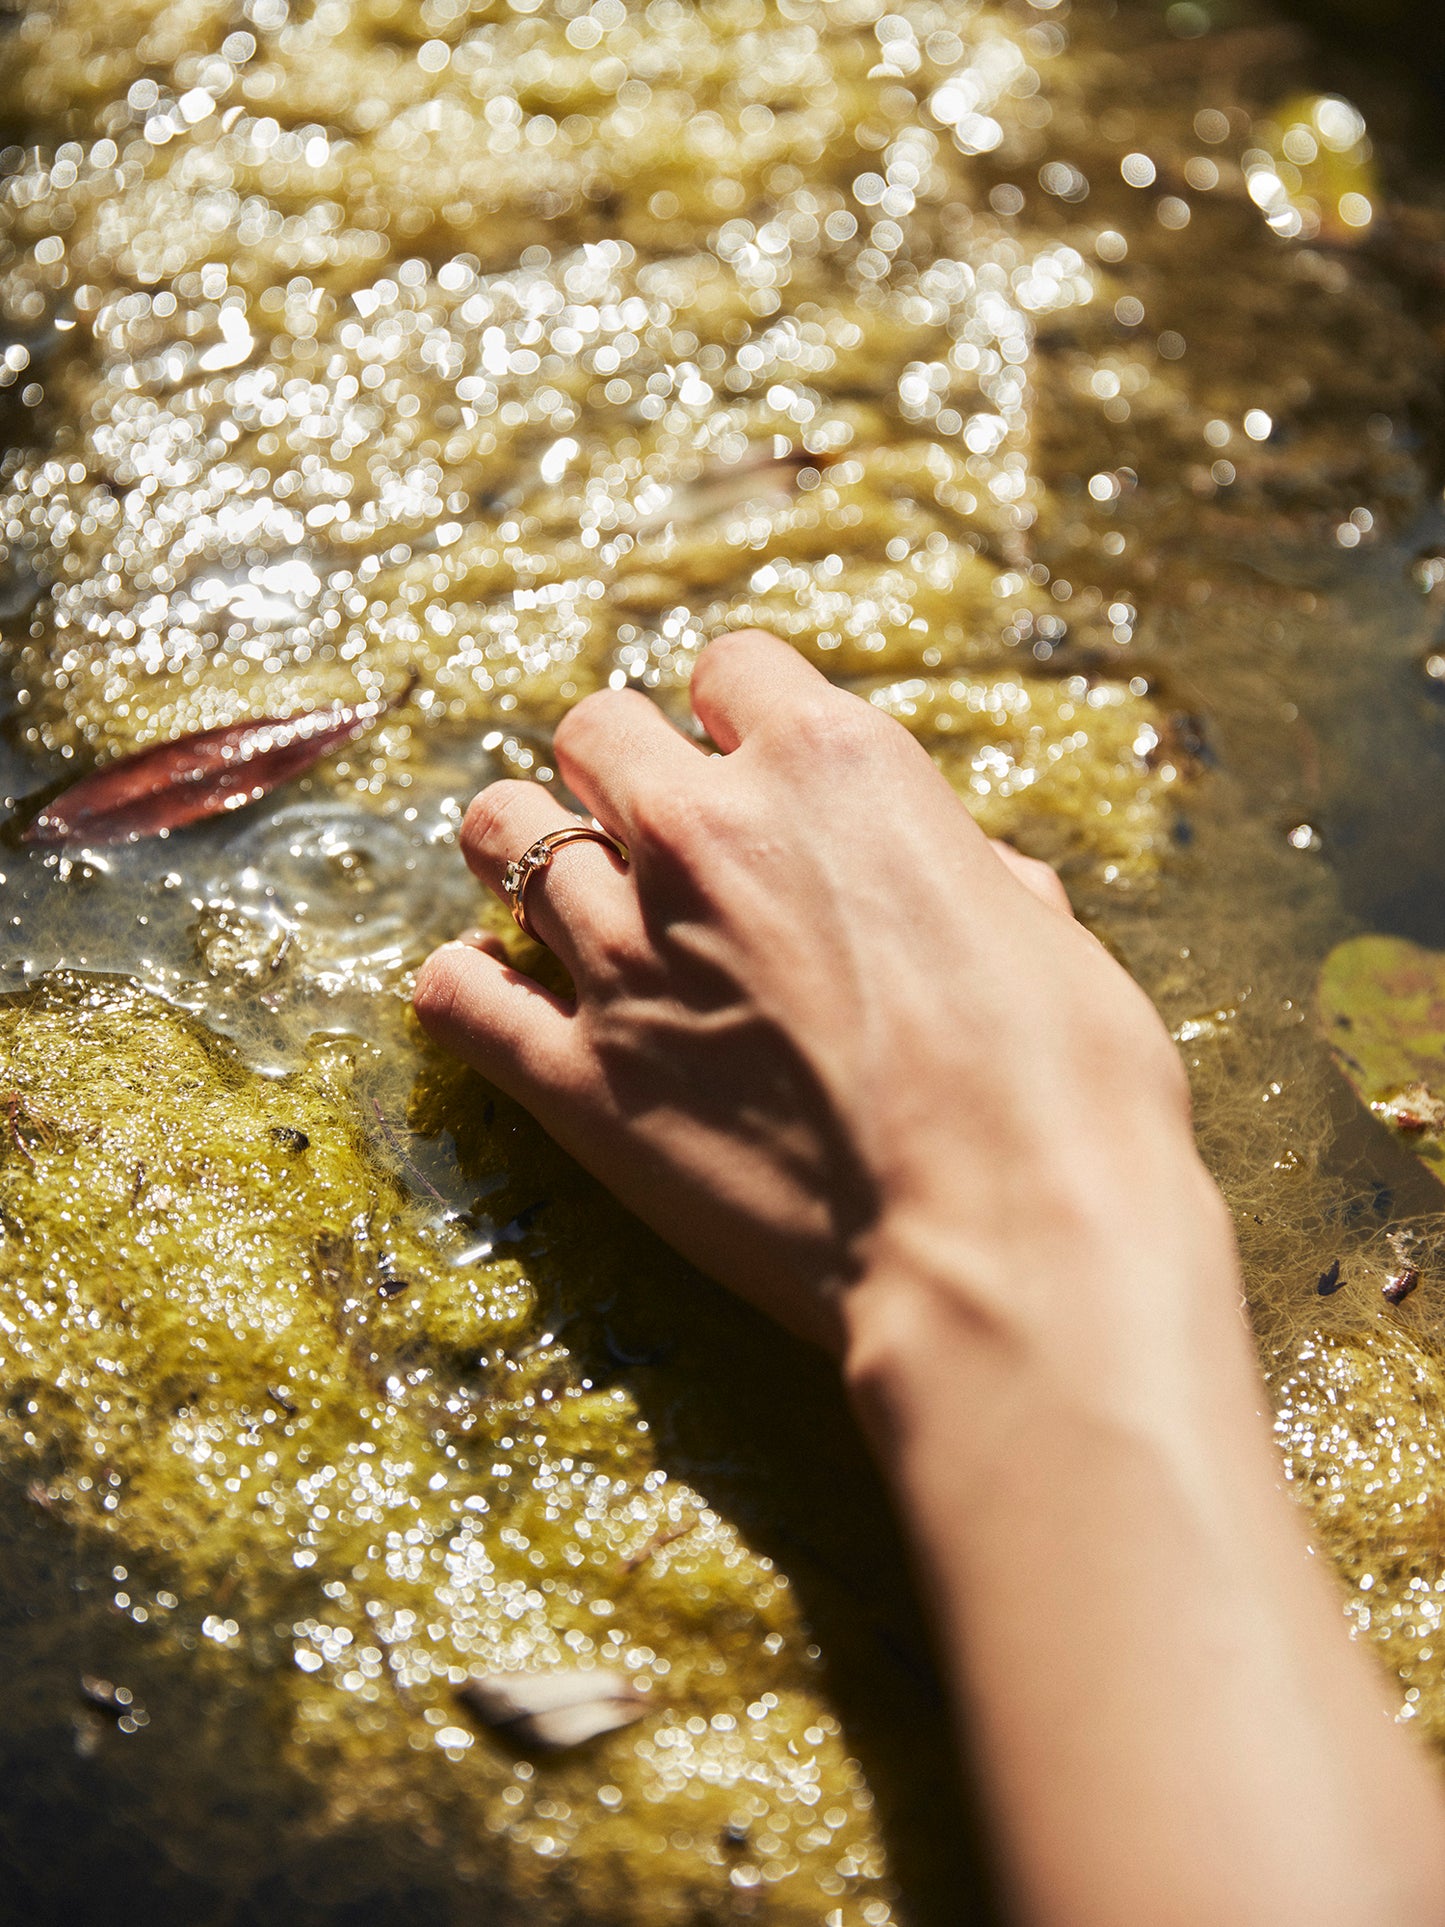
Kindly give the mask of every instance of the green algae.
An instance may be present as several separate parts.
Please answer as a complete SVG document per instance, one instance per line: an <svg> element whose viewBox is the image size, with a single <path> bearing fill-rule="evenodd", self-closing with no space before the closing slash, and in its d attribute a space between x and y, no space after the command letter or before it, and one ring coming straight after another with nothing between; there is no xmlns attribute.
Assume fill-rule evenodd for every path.
<svg viewBox="0 0 1445 1927"><path fill-rule="evenodd" d="M436 8L428 29L367 7L326 6L229 39L217 10L144 4L113 13L67 0L25 14L8 83L15 124L60 123L78 154L39 161L8 190L0 294L27 331L59 444L12 465L13 545L52 587L52 613L18 653L30 740L54 754L115 753L240 716L375 693L416 672L417 703L335 773L372 786L422 754L413 734L440 719L551 724L567 703L616 674L650 688L680 683L705 635L748 622L776 628L838 675L912 673L1126 644L1158 573L1158 545L1210 519L1274 535L1409 505L1423 483L1409 424L1429 411L1439 345L1364 267L1284 248L1244 189L1258 144L1213 147L1216 185L1179 197L1198 152L1193 81L1142 19L1035 22L1004 7L888 14L866 3L625 7L585 49L565 16L504 7ZM1131 64L1157 71L1142 138L1186 225L1141 220L1108 112ZM699 519L684 508L690 486L776 444L819 464L807 482ZM982 151L950 133L950 91L975 75L990 112ZM1040 171L1044 126L1060 185L1011 212L1012 179ZM1259 339L1289 340L1289 356L1260 358ZM1241 425L1251 409L1272 427L1258 442Z"/></svg>
<svg viewBox="0 0 1445 1927"><path fill-rule="evenodd" d="M550 725L588 689L630 681L681 718L695 650L721 627L763 622L916 731L988 829L1064 866L1080 905L1156 994L1191 1064L1202 1140L1239 1220L1251 1305L1292 1455L1338 1478L1340 1566L1412 1613L1430 1508L1380 1499L1380 1441L1401 1426L1430 1485L1439 1226L1369 1131L1337 1118L1309 996L1342 914L1326 865L1337 743L1394 754L1408 697L1378 682L1423 649L1429 614L1400 597L1392 547L1429 495L1442 333L1381 234L1439 236L1418 209L1351 239L1327 203L1376 186L1358 152L1294 196L1330 233L1272 231L1248 177L1315 113L1307 81L1161 36L1157 10L739 0L697 6L279 5L53 0L16 24L3 107L22 153L3 183L0 294L13 328L3 535L17 582L6 660L36 783L184 730L419 683L412 705L272 813L43 879L6 864L29 897L14 956L81 963L4 1006L3 1270L25 1305L4 1343L8 1472L27 1528L74 1549L151 1722L131 1736L76 1713L112 1804L175 1865L259 1909L257 1853L278 1862L282 1908L554 1922L958 1920L946 1747L879 1497L823 1372L670 1262L494 1093L420 1053L402 1018L410 967L476 909L450 842L469 789L499 772L551 780ZM571 1760L518 1760L455 1704L453 1673L535 1663L619 1666L651 1685L648 1721ZM23 1717L43 1721L111 1649L80 1613L13 1634L17 1673L46 1658ZM1428 1276L1401 1319L1369 1293L1403 1224ZM996 141L928 105L961 74ZM1339 1256L1351 1285L1322 1312L1314 1281ZM22 1871L46 1858L16 1825L4 1849ZM1429 1698L1437 1673L1416 1641L1410 1679ZM1147 191L1120 173L1138 150L1157 168Z"/></svg>
<svg viewBox="0 0 1445 1927"><path fill-rule="evenodd" d="M1195 769L1185 718L1170 717L1140 680L1132 685L1079 676L1063 679L1000 676L992 678L916 678L871 691L871 700L919 736L988 834L1012 840L1028 853L1051 863L1067 877L1089 872L1106 885L1126 887L1153 881L1171 844L1174 821L1173 793Z"/></svg>
<svg viewBox="0 0 1445 1927"><path fill-rule="evenodd" d="M551 1919L732 1919L764 1887L772 1919L815 1921L820 1893L848 1920L881 1918L883 1864L866 1788L820 1691L787 1581L698 1495L659 1471L645 1422L623 1389L593 1387L538 1321L535 1292L517 1259L460 1254L456 1227L428 1227L369 1152L357 1087L365 1054L342 1039L317 1044L305 1069L281 1080L258 1078L184 1017L122 983L56 979L0 1009L0 1056L12 1123L0 1171L0 1372L7 1454L32 1466L48 1512L96 1535L149 1577L117 1600L223 1692L260 1670L272 1679L265 1716L283 1763L311 1789L302 1830L391 1824L399 1791L449 1817L464 1867L488 1844L491 1880L507 1893L508 1920L546 1904ZM454 1691L472 1673L577 1667L624 1669L647 1700L643 1725L536 1770L468 1718ZM481 1125L475 1100L463 1125L468 1169L495 1181L512 1124ZM624 1899L637 1858L659 1834L673 1842L643 1894ZM450 1072L418 1096L428 1129L439 1128L458 1081ZM572 1289L594 1298L610 1264L573 1255ZM752 1850L731 1855L721 1843L730 1827ZM587 1196L578 1206L596 1241L598 1213Z"/></svg>
<svg viewBox="0 0 1445 1927"><path fill-rule="evenodd" d="M1306 1505L1318 1543L1328 1551L1350 1589L1348 1609L1356 1635L1371 1642L1400 1687L1397 1718L1415 1722L1437 1746L1445 1740L1445 1681L1440 1664L1441 1639L1445 1634L1445 1375L1439 1350L1396 1328L1356 1338L1319 1334L1304 1343L1274 1385L1286 1475Z"/></svg>

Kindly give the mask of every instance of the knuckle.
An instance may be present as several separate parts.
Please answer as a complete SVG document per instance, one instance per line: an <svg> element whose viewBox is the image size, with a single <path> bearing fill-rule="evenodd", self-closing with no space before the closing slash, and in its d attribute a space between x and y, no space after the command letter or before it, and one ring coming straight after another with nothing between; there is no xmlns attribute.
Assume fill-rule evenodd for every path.
<svg viewBox="0 0 1445 1927"><path fill-rule="evenodd" d="M835 690L811 697L790 711L785 725L796 748L813 760L848 760L881 744L886 719L863 700Z"/></svg>
<svg viewBox="0 0 1445 1927"><path fill-rule="evenodd" d="M1192 1088L1184 1058L1174 1041L1160 1026L1158 1030L1159 1072L1163 1094L1187 1119L1191 1116L1193 1105Z"/></svg>
<svg viewBox="0 0 1445 1927"><path fill-rule="evenodd" d="M736 830L736 810L717 789L700 789L644 777L639 781L629 799L629 831L633 846L655 856L671 855L688 865L701 852L713 854L729 843Z"/></svg>
<svg viewBox="0 0 1445 1927"><path fill-rule="evenodd" d="M586 952L586 971L589 989L607 996L615 995L623 986L635 984L639 976L646 973L648 960L645 946L640 946L636 934L622 924L608 921L589 931Z"/></svg>
<svg viewBox="0 0 1445 1927"><path fill-rule="evenodd" d="M1066 888L1052 865L1042 859L1029 856L1021 856L1020 860L1026 868L1026 873L1038 893L1059 908L1072 913L1072 906Z"/></svg>
<svg viewBox="0 0 1445 1927"><path fill-rule="evenodd" d="M1113 1043L1120 1062L1128 1063L1166 1107L1188 1117L1192 1103L1191 1087L1185 1060L1151 1000L1139 986L1128 980L1129 995L1116 1015Z"/></svg>
<svg viewBox="0 0 1445 1927"><path fill-rule="evenodd" d="M711 640L702 648L694 662L691 681L695 691L704 691L714 684L745 675L750 662L755 663L759 652L786 647L779 638L761 629L748 628L726 633Z"/></svg>
<svg viewBox="0 0 1445 1927"><path fill-rule="evenodd" d="M554 729L554 747L559 754L574 754L585 741L611 729L631 708L637 700L646 701L636 691L599 689L581 698L563 716Z"/></svg>

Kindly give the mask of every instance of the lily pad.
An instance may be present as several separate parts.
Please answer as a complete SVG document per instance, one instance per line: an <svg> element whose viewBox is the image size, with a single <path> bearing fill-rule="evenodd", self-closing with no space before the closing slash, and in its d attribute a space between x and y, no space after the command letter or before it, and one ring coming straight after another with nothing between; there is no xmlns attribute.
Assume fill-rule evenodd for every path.
<svg viewBox="0 0 1445 1927"><path fill-rule="evenodd" d="M1445 1183L1445 955L1393 936L1367 935L1339 944L1323 965L1318 991L1319 1019L1336 1060L1353 1089L1395 1136Z"/></svg>

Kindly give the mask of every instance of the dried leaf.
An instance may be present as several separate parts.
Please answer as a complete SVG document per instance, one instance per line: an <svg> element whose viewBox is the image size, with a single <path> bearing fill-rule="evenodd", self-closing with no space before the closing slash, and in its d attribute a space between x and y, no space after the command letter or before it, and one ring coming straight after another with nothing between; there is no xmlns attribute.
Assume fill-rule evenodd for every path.
<svg viewBox="0 0 1445 1927"><path fill-rule="evenodd" d="M1403 939L1369 934L1340 944L1325 961L1319 982L1318 1003L1322 1026L1338 1065L1361 1099L1438 1177L1445 1181L1445 954L1430 951Z"/></svg>
<svg viewBox="0 0 1445 1927"><path fill-rule="evenodd" d="M49 802L20 835L23 842L56 847L118 843L156 835L250 803L309 768L328 753L361 734L411 693L412 683L393 700L311 710L287 717L245 721L187 735L120 759L86 775Z"/></svg>
<svg viewBox="0 0 1445 1927"><path fill-rule="evenodd" d="M523 1745L543 1751L561 1751L641 1719L647 1704L625 1675L614 1671L570 1669L476 1676L458 1689L458 1697L490 1728L508 1735Z"/></svg>

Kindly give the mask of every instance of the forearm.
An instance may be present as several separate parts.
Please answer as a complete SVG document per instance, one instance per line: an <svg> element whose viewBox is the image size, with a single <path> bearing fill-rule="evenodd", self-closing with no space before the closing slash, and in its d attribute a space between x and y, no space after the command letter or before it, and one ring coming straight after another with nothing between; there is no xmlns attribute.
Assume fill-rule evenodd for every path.
<svg viewBox="0 0 1445 1927"><path fill-rule="evenodd" d="M1445 1920L1445 1812L1432 1765L1390 1717L1386 1683L1347 1637L1337 1595L1281 1485L1238 1298L1232 1240L1203 1174L1185 1165L1147 1190L1167 1215L1120 1238L1104 1223L1032 1224L1019 1241L1013 1278L971 1276L967 1244L933 1225L888 1242L850 1303L849 1382L910 1527L981 1786L992 1805L1008 1879L1025 1922L1130 1927L1269 1927L1286 1920L1342 1927Z"/></svg>

